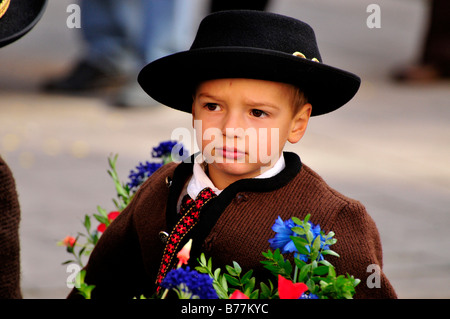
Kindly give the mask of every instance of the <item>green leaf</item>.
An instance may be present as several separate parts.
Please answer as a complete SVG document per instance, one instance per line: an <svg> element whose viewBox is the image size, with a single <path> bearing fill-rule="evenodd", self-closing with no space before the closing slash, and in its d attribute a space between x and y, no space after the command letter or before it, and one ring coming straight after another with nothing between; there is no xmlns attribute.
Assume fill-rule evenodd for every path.
<svg viewBox="0 0 450 319"><path fill-rule="evenodd" d="M253 270L249 270L248 272L243 275L241 279L241 283L245 285L251 278L252 274L253 274Z"/></svg>
<svg viewBox="0 0 450 319"><path fill-rule="evenodd" d="M230 275L235 277L239 275L234 268L229 265L224 266L226 267L226 269Z"/></svg>
<svg viewBox="0 0 450 319"><path fill-rule="evenodd" d="M201 253L200 259L200 263L205 266L206 266L207 262L206 264L206 258L204 254L205 253Z"/></svg>
<svg viewBox="0 0 450 319"><path fill-rule="evenodd" d="M266 299L271 295L271 291L267 285L265 283L261 282L260 284L261 292L260 297L261 295L261 299Z"/></svg>
<svg viewBox="0 0 450 319"><path fill-rule="evenodd" d="M335 236L335 233L332 231L328 232L328 233L325 237L326 239L330 239Z"/></svg>
<svg viewBox="0 0 450 319"><path fill-rule="evenodd" d="M208 271L208 270L203 267L200 266L196 266L195 269L197 271L204 274L209 272Z"/></svg>
<svg viewBox="0 0 450 319"><path fill-rule="evenodd" d="M78 254L79 257L81 257L83 253L86 249L88 247L85 246L81 248Z"/></svg>
<svg viewBox="0 0 450 319"><path fill-rule="evenodd" d="M97 206L97 210L101 215L102 216L106 218L108 218L107 211L101 207L99 206Z"/></svg>
<svg viewBox="0 0 450 319"><path fill-rule="evenodd" d="M305 282L309 273L311 270L311 264L307 264L301 268L298 277L298 282Z"/></svg>
<svg viewBox="0 0 450 319"><path fill-rule="evenodd" d="M256 280L253 276L250 280L248 280L247 284L244 285L245 291L248 291L249 294L254 290L256 282ZM241 283L242 285L242 282Z"/></svg>
<svg viewBox="0 0 450 319"><path fill-rule="evenodd" d="M331 267L330 266L332 267L332 265L329 261L325 260L322 260L320 261L319 262L319 263L325 266Z"/></svg>
<svg viewBox="0 0 450 319"><path fill-rule="evenodd" d="M276 261L282 259L282 256L280 252L280 249L277 248L274 252L273 255L273 259Z"/></svg>
<svg viewBox="0 0 450 319"><path fill-rule="evenodd" d="M339 254L338 254L335 252L331 250L323 250L322 253L322 255L331 255L336 257L340 257Z"/></svg>
<svg viewBox="0 0 450 319"><path fill-rule="evenodd" d="M219 278L221 270L222 269L218 268L214 271L214 279L218 280L217 279Z"/></svg>
<svg viewBox="0 0 450 319"><path fill-rule="evenodd" d="M316 287L315 282L311 279L309 279L306 283L306 284L308 287L309 292L313 293L315 291Z"/></svg>
<svg viewBox="0 0 450 319"><path fill-rule="evenodd" d="M312 243L313 239L314 239L313 236L312 231L311 233L310 228L309 226L307 230L305 226L306 234L306 238L308 242L308 243Z"/></svg>
<svg viewBox="0 0 450 319"><path fill-rule="evenodd" d="M331 239L329 239L325 241L325 244L330 246L335 244L337 241L337 239L333 238Z"/></svg>
<svg viewBox="0 0 450 319"><path fill-rule="evenodd" d="M89 233L91 225L90 218L90 216L86 214L84 219L84 223L83 224L88 233Z"/></svg>
<svg viewBox="0 0 450 319"><path fill-rule="evenodd" d="M303 227L292 227L291 230L295 233L299 235L305 235L306 233Z"/></svg>
<svg viewBox="0 0 450 319"><path fill-rule="evenodd" d="M212 258L209 258L208 261L207 266L209 270L212 270Z"/></svg>
<svg viewBox="0 0 450 319"><path fill-rule="evenodd" d="M221 284L224 290L228 290L228 286L227 281L224 275L220 280L220 284Z"/></svg>
<svg viewBox="0 0 450 319"><path fill-rule="evenodd" d="M334 267L330 267L329 270L329 276L333 277L337 277L336 276L335 268Z"/></svg>
<svg viewBox="0 0 450 319"><path fill-rule="evenodd" d="M224 276L226 279L226 280L230 285L235 286L240 286L240 284L239 280L234 277L231 276L227 274L224 274Z"/></svg>
<svg viewBox="0 0 450 319"><path fill-rule="evenodd" d="M299 237L291 236L291 238L298 252L301 254L309 256L310 254L310 252L306 249L305 245L305 241L303 238Z"/></svg>
<svg viewBox="0 0 450 319"><path fill-rule="evenodd" d="M317 236L315 240L314 241L312 246L313 250L318 251L320 250L321 244L321 240L320 236Z"/></svg>
<svg viewBox="0 0 450 319"><path fill-rule="evenodd" d="M266 251L268 252L262 252L262 254L265 258L270 259L274 258L273 257L273 254L271 250Z"/></svg>
<svg viewBox="0 0 450 319"><path fill-rule="evenodd" d="M259 290L256 290L252 292L249 297L251 299L260 299L258 298L259 296Z"/></svg>
<svg viewBox="0 0 450 319"><path fill-rule="evenodd" d="M303 225L303 221L296 217L292 217L291 219L295 224L299 225Z"/></svg>
<svg viewBox="0 0 450 319"><path fill-rule="evenodd" d="M240 275L242 271L241 267L240 266L237 262L233 261L234 270L235 270L238 275Z"/></svg>
<svg viewBox="0 0 450 319"><path fill-rule="evenodd" d="M104 224L108 226L109 224L110 223L108 218L101 215L95 214L93 214L94 218L99 222Z"/></svg>
<svg viewBox="0 0 450 319"><path fill-rule="evenodd" d="M307 214L304 219L304 223L308 223L309 220L311 216L311 214Z"/></svg>
<svg viewBox="0 0 450 319"><path fill-rule="evenodd" d="M300 258L294 258L294 261L295 265L299 268L297 269L301 269L301 268L306 265L306 261L305 263L304 261L299 259Z"/></svg>
<svg viewBox="0 0 450 319"><path fill-rule="evenodd" d="M329 270L329 267L327 266L319 266L313 270L313 274L321 276L324 275L328 274Z"/></svg>

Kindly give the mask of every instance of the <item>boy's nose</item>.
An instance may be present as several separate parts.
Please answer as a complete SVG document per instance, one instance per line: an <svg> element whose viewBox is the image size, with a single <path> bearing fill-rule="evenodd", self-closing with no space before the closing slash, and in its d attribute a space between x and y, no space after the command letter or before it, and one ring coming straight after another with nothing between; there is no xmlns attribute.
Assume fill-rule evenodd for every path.
<svg viewBox="0 0 450 319"><path fill-rule="evenodd" d="M225 116L222 127L222 134L227 137L232 138L237 137L241 137L242 134L243 136L243 132L245 129L244 120L243 120L241 115L233 113L230 113Z"/></svg>

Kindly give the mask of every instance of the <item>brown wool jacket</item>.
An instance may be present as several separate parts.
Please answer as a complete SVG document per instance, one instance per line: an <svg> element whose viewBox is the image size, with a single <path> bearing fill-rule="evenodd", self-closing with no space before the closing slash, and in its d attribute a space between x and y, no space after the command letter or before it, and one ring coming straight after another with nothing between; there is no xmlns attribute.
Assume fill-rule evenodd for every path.
<svg viewBox="0 0 450 319"><path fill-rule="evenodd" d="M8 166L0 156L0 299L15 299L22 298L20 283L20 244L19 237L20 209L16 187L14 178Z"/></svg>
<svg viewBox="0 0 450 319"><path fill-rule="evenodd" d="M199 221L185 241L192 237L194 242L189 263L194 267L201 252L212 259L214 269L219 267L223 269L234 261L238 262L244 271L254 268L254 276L259 280L276 282L276 278L259 263L263 258L261 253L270 249L268 240L276 235L271 228L279 215L284 221L294 216L302 219L309 213L313 223L320 225L325 232L334 231L337 243L330 247L342 257L327 258L336 268L337 274L350 274L362 280L356 289L355 298L396 298L395 291L382 271L380 275L380 288L367 288L367 277L374 273L366 269L371 264L382 266L382 249L379 234L374 222L360 203L344 196L331 188L314 172L301 162L297 154L285 152L286 168L276 176L266 179L244 179L231 184L217 197L211 200L202 208ZM86 282L96 286L92 294L92 298L129 297L152 294L155 289L155 281L165 246L158 235L162 231L169 233L177 221L176 204L181 190L192 173L192 163L172 163L164 166L156 172L143 184L130 204L107 229L100 239L86 266ZM78 297L75 290L70 293L69 298Z"/></svg>

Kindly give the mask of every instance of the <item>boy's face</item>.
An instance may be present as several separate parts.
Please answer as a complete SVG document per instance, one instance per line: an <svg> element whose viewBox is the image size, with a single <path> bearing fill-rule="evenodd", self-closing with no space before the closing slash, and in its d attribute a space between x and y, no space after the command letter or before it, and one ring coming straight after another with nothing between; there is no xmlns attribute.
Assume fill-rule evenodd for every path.
<svg viewBox="0 0 450 319"><path fill-rule="evenodd" d="M221 190L236 180L255 177L272 166L279 157L287 141L294 143L298 142L304 134L311 112L311 104L306 104L294 111L294 96L295 88L288 84L268 81L247 79L219 79L202 82L198 87L194 97L192 111L194 123L197 133L197 141L208 164L208 172L213 183Z"/></svg>

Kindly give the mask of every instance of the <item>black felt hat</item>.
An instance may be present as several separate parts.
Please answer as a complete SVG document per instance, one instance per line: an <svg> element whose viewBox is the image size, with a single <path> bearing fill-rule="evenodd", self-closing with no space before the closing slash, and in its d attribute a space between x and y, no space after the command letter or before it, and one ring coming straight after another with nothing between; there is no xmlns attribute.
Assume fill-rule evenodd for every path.
<svg viewBox="0 0 450 319"><path fill-rule="evenodd" d="M308 24L293 18L269 12L232 10L214 13L204 18L200 25L195 39L190 49L164 57L150 63L141 70L138 80L144 91L157 101L170 107L187 112L191 112L194 88L200 81L223 78L244 78L266 80L294 84L304 91L312 105L312 116L321 115L335 110L349 101L358 91L360 84L360 78L352 73L324 64L320 55L313 29Z"/></svg>
<svg viewBox="0 0 450 319"><path fill-rule="evenodd" d="M23 36L33 28L42 16L46 6L47 0L0 0L0 48L7 45Z"/></svg>

